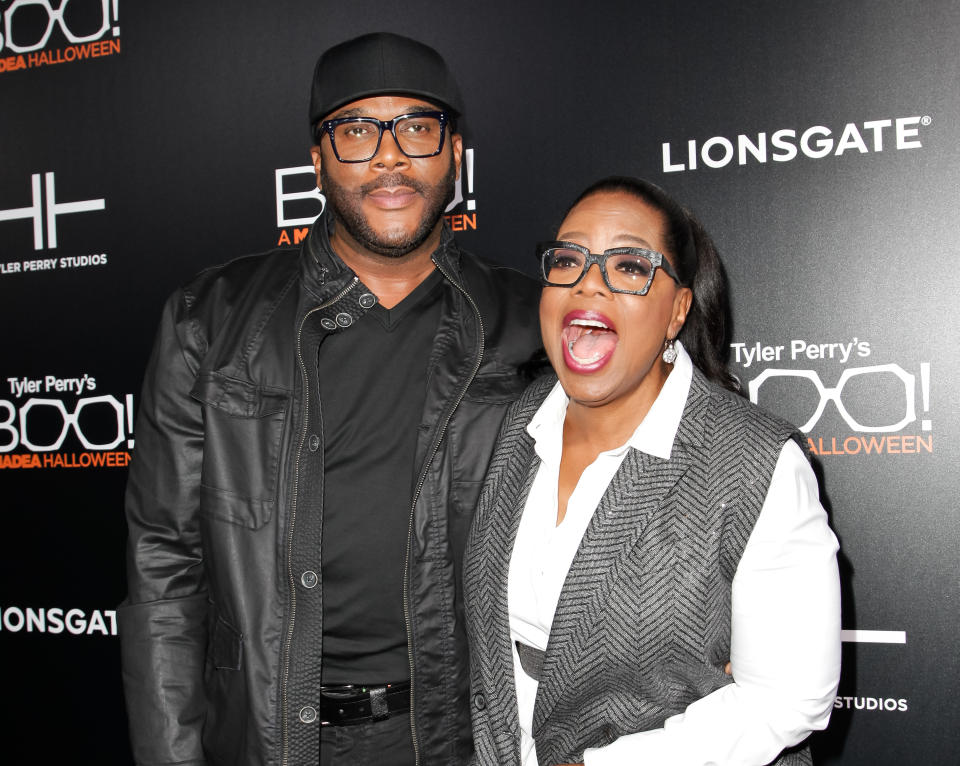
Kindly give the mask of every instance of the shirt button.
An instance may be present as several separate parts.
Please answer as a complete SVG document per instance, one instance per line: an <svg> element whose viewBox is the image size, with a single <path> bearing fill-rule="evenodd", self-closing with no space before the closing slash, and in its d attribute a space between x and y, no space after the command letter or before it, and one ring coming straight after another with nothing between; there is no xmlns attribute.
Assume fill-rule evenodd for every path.
<svg viewBox="0 0 960 766"><path fill-rule="evenodd" d="M329 318L325 317L321 320L321 324L323 328L329 331L337 330L337 323L333 320Z"/></svg>
<svg viewBox="0 0 960 766"><path fill-rule="evenodd" d="M304 723L313 723L317 718L317 711L311 706L304 706L299 712L299 719Z"/></svg>
<svg viewBox="0 0 960 766"><path fill-rule="evenodd" d="M311 589L317 585L318 581L318 577L316 573L308 570L303 573L301 577L301 582L304 587Z"/></svg>
<svg viewBox="0 0 960 766"><path fill-rule="evenodd" d="M351 315L345 312L342 312L337 314L335 318L336 324L342 327L349 327L353 323L353 319Z"/></svg>
<svg viewBox="0 0 960 766"><path fill-rule="evenodd" d="M486 703L485 696L481 693L476 693L474 696L474 704L477 709L481 710L485 709Z"/></svg>
<svg viewBox="0 0 960 766"><path fill-rule="evenodd" d="M308 447L311 452L316 452L319 448L320 444L320 440L319 436L315 434L311 434L308 440Z"/></svg>
<svg viewBox="0 0 960 766"><path fill-rule="evenodd" d="M377 297L370 293L365 293L359 297L359 304L362 308L367 309L371 308L377 301Z"/></svg>

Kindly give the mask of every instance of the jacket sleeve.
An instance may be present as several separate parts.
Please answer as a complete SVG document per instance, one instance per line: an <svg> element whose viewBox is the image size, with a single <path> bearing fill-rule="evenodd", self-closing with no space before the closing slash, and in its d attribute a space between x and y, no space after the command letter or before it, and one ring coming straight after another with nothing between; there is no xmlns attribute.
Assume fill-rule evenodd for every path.
<svg viewBox="0 0 960 766"><path fill-rule="evenodd" d="M135 431L136 442L126 492L128 596L118 610L124 686L133 752L137 764L204 764L201 737L205 707L203 677L207 638L207 599L198 510L203 446L202 417L198 403L190 397L202 345L188 317L185 294L179 292L168 300L146 374Z"/></svg>

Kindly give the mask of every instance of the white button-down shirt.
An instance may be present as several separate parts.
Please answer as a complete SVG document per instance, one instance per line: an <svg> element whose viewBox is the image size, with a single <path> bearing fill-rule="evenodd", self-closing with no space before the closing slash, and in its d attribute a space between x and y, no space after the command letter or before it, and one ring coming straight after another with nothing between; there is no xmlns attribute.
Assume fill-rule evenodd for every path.
<svg viewBox="0 0 960 766"><path fill-rule="evenodd" d="M691 704L684 712L668 718L663 728L624 736L608 746L585 751L586 766L632 764L672 766L718 764L766 764L784 748L826 725L837 689L840 664L839 581L836 563L837 542L820 502L816 478L801 450L791 439L781 451L762 509L745 549L732 584L731 654L734 682ZM563 583L591 517L629 448L669 459L692 379L692 362L678 342L678 358L652 408L624 445L603 453L585 469L567 503L563 523L556 525L563 424L568 400L559 384L549 394L527 427L541 462L524 508L510 564L508 593L511 639L545 651ZM522 766L538 766L531 730L538 684L522 670L514 647L514 669L520 721Z"/></svg>

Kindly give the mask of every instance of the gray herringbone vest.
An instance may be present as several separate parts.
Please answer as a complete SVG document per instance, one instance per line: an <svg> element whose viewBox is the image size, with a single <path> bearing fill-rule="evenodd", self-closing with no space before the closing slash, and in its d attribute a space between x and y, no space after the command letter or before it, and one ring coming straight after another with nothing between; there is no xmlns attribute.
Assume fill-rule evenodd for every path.
<svg viewBox="0 0 960 766"><path fill-rule="evenodd" d="M722 669L730 654L730 584L763 502L779 453L786 440L800 437L791 426L770 416L743 399L710 384L695 370L685 410L669 461L630 449L592 518L567 577L554 618L534 714L534 733L540 765L583 761L583 749L609 743L621 735L661 727L666 718L729 682ZM471 651L474 736L479 764L519 763L519 738L507 609L507 573L519 518L539 462L525 428L556 380L552 377L534 383L508 413L475 516L464 567L464 583ZM806 750L782 757L778 763L810 763Z"/></svg>

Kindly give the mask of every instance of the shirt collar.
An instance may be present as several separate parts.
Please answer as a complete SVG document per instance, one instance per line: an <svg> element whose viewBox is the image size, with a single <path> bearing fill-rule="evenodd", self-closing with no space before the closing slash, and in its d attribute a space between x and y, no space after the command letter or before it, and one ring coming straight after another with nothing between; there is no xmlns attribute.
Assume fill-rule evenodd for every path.
<svg viewBox="0 0 960 766"><path fill-rule="evenodd" d="M692 361L680 342L676 341L677 358L659 394L645 417L624 445L603 454L620 454L629 447L663 459L669 459L689 392L692 376ZM535 451L543 461L559 464L562 447L563 424L569 400L558 381L527 425L527 431L535 443Z"/></svg>

